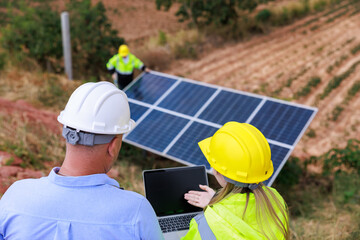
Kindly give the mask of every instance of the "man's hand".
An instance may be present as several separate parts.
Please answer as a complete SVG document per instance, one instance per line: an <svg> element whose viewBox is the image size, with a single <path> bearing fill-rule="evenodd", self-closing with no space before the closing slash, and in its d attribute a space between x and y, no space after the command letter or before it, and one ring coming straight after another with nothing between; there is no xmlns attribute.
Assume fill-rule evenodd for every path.
<svg viewBox="0 0 360 240"><path fill-rule="evenodd" d="M188 202L190 204L194 206L203 208L207 206L214 195L215 193L215 191L209 187L205 185L199 185L200 188L206 192L200 191L190 191L184 195L184 197Z"/></svg>
<svg viewBox="0 0 360 240"><path fill-rule="evenodd" d="M113 73L112 76L113 81L115 81L117 76L116 77L116 73Z"/></svg>

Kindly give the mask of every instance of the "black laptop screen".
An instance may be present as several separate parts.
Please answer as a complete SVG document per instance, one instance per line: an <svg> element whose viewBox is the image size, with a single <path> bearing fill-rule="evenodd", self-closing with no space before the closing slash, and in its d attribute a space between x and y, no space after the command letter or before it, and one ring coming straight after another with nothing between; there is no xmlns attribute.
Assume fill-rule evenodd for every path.
<svg viewBox="0 0 360 240"><path fill-rule="evenodd" d="M190 190L203 191L199 188L199 184L208 185L206 171L204 166L196 166L194 167L184 167L164 169L145 171L143 172L146 197L153 207L158 217L159 216L166 216L170 215L200 211L203 209L192 206L186 202L183 195Z"/></svg>

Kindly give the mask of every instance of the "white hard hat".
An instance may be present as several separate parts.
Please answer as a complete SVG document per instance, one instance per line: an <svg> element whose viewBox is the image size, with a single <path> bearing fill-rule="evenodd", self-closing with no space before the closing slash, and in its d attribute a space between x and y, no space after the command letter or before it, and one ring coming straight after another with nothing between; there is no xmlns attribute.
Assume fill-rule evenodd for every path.
<svg viewBox="0 0 360 240"><path fill-rule="evenodd" d="M97 134L106 134L113 135L127 133L135 127L135 122L130 117L130 113L128 101L126 94L120 90L113 84L109 82L99 82L97 83L85 83L76 89L71 96L64 110L60 114L57 119L65 127L69 127L74 129L79 132L80 131Z"/></svg>

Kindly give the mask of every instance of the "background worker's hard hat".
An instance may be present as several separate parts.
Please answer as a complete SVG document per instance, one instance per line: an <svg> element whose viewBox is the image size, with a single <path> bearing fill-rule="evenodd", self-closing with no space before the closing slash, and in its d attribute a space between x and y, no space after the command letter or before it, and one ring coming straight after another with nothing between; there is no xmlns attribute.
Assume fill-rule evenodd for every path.
<svg viewBox="0 0 360 240"><path fill-rule="evenodd" d="M273 165L271 159L271 151L268 143L265 137L259 130L250 124L234 122L228 122L222 127L211 137L199 142L199 145L202 151L212 168L213 168L224 176L234 181L242 183L259 183L269 179L273 172Z"/></svg>
<svg viewBox="0 0 360 240"><path fill-rule="evenodd" d="M76 89L71 96L65 108L56 119L65 126L80 131L97 134L109 134L113 135L127 133L135 127L135 122L130 117L130 113L128 101L126 94L117 88L114 84L107 82L100 82L96 83L85 83Z"/></svg>
<svg viewBox="0 0 360 240"><path fill-rule="evenodd" d="M127 45L123 44L124 45L120 45L119 49L119 53L121 57L123 57L127 56L130 52L130 51Z"/></svg>

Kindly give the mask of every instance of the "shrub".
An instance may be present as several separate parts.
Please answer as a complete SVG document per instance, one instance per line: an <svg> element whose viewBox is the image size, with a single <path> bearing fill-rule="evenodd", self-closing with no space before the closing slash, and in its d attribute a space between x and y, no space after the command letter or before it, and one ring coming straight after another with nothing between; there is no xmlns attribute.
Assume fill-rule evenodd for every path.
<svg viewBox="0 0 360 240"><path fill-rule="evenodd" d="M0 53L0 71L3 70L6 64L7 58L6 60L7 56L5 53Z"/></svg>
<svg viewBox="0 0 360 240"><path fill-rule="evenodd" d="M323 169L323 174L328 175L333 173L338 174L344 171L349 172L354 172L360 175L360 141L355 139L349 139L346 146L344 149L335 148L326 153L322 158L324 162Z"/></svg>
<svg viewBox="0 0 360 240"><path fill-rule="evenodd" d="M260 22L265 22L269 20L271 16L271 11L268 9L264 9L260 11L259 11L255 17L256 20Z"/></svg>
<svg viewBox="0 0 360 240"><path fill-rule="evenodd" d="M48 9L51 9L47 3L41 4L36 7L30 7L22 0L18 10L11 7L8 10L8 23L5 28L2 29L2 44L3 48L8 50L12 54L23 51L29 56L37 61L46 69L46 64L52 58L59 59L62 55L61 35L60 18L58 13Z"/></svg>
<svg viewBox="0 0 360 240"><path fill-rule="evenodd" d="M158 44L162 46L166 44L167 42L167 38L166 34L162 31L160 30L158 34Z"/></svg>
<svg viewBox="0 0 360 240"><path fill-rule="evenodd" d="M23 52L28 56L36 60L42 66L45 71L50 64L56 72L62 71L62 47L60 13L52 9L49 3L53 0L39 0L35 1L15 1L13 5L9 5L7 11L8 23L2 30L2 46L10 52L12 56L16 56L18 52ZM111 52L124 42L124 39L118 37L117 32L111 28L111 25L106 15L106 10L101 1L94 5L88 0L70 0L66 6L70 16L71 45L72 49L73 67L75 77L83 76L88 77L92 75L99 79L100 75L106 72L105 64L111 56ZM41 5L33 3L41 1Z"/></svg>
<svg viewBox="0 0 360 240"><path fill-rule="evenodd" d="M316 133L314 129L309 128L306 134L309 138L312 138L316 137Z"/></svg>

